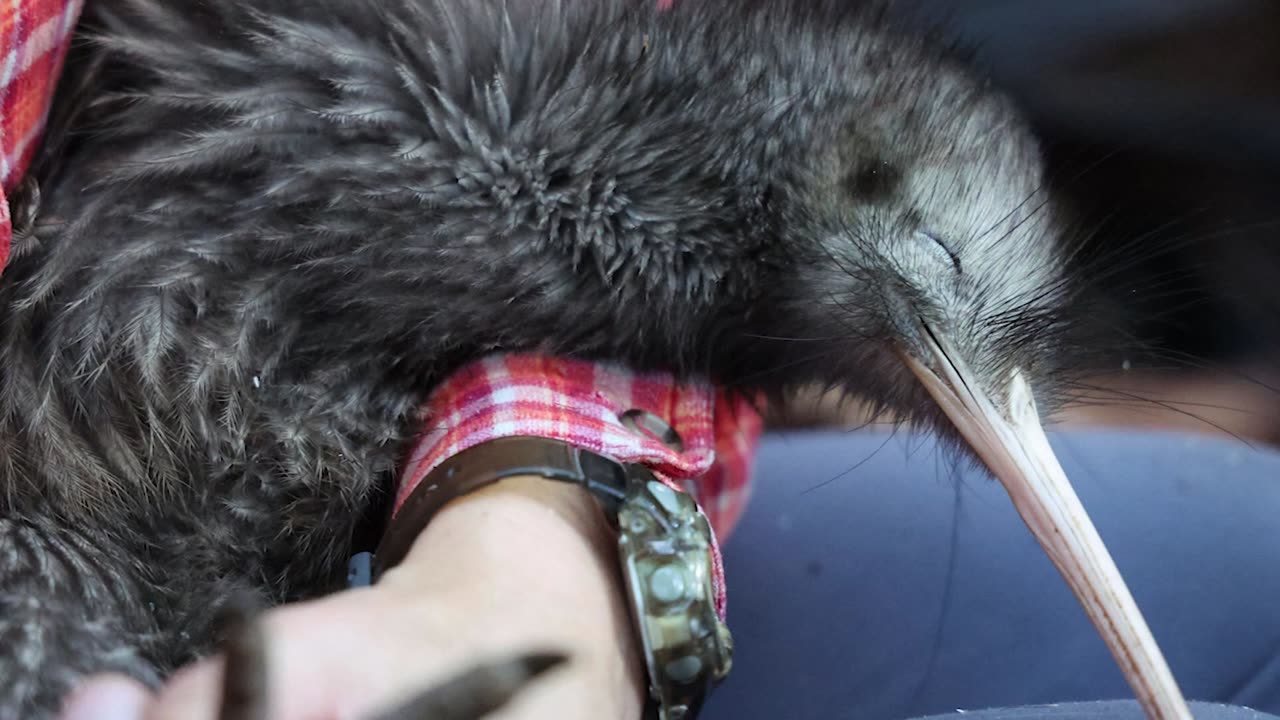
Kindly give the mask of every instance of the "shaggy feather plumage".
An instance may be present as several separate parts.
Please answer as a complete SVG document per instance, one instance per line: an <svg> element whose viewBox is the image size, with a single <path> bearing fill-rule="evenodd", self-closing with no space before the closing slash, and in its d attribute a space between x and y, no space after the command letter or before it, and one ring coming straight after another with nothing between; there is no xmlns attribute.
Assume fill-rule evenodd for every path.
<svg viewBox="0 0 1280 720"><path fill-rule="evenodd" d="M490 351L541 350L715 376L728 385L776 392L800 382L832 382L903 415L930 423L938 415L892 353L893 343L912 343L914 311L955 332L957 345L999 369L1018 365L1043 382L1060 361L1066 284L1042 190L1037 148L1009 103L970 76L959 59L894 28L883 11L818 0L690 0L659 14L648 0L123 0L91 4L60 106L42 169L39 215L0 283L0 534L0 715L40 718L82 672L118 668L152 682L212 644L218 603L247 590L273 604L323 594L339 586L357 522L383 496L426 391L450 369Z"/></svg>

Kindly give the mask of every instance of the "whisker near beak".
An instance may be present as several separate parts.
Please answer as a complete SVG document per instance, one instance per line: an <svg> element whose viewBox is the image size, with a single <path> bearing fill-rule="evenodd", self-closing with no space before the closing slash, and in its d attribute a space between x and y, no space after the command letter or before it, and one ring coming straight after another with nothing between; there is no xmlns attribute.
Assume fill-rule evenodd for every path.
<svg viewBox="0 0 1280 720"><path fill-rule="evenodd" d="M1031 389L1021 372L1015 370L1008 379L1009 412L1001 413L982 389L975 374L945 338L924 325L929 358L917 358L903 352L903 359L965 439L1006 489L1023 520L1063 576L1115 658L1149 718L1164 720L1190 720L1192 715L1159 648L1113 560L1060 465L1044 433Z"/></svg>

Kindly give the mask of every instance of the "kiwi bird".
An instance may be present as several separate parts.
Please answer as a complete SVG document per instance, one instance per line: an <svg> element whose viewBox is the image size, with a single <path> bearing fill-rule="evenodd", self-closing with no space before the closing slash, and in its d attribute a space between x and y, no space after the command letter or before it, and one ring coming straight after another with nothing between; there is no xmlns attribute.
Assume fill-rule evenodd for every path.
<svg viewBox="0 0 1280 720"><path fill-rule="evenodd" d="M427 392L453 368L491 352L534 351L619 362L781 396L799 386L824 382L955 440L992 469L1089 612L1152 717L1189 718L1176 685L1123 583L1045 443L1038 416L1061 401L1064 378L1087 349L1066 226L1045 186L1039 147L1016 107L973 72L964 55L898 26L882 6L828 0L694 0L661 11L648 0L222 0L122 0L89 4L35 177L39 202L0 287L0 712L42 719L86 672L120 670L155 686L177 666L217 647L219 609L246 593L273 605L339 589L357 523L386 491Z"/></svg>

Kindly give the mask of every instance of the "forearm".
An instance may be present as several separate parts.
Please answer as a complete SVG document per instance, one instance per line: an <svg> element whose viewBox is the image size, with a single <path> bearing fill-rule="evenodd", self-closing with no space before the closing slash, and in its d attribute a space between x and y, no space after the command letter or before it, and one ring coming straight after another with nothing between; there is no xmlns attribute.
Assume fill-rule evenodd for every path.
<svg viewBox="0 0 1280 720"><path fill-rule="evenodd" d="M372 585L273 610L263 618L270 716L288 720L372 717L403 704L472 666L534 653L559 652L569 656L570 664L538 678L496 717L524 720L553 717L563 720L639 720L647 683L618 564L616 534L586 489L537 477L512 478L457 498L432 514L425 527L408 529L414 539L407 554ZM659 468L677 482L706 480L719 528L730 526L740 506L760 419L744 402L733 404L705 385L682 386L661 375L637 376L624 368L536 356L509 356L470 366L436 391L428 409L431 417L467 419L423 437L400 480L401 503L438 467L463 448L494 439L493 428L514 429L502 419L520 416L519 433L608 451L614 460ZM222 702L223 658L214 655L182 669L154 697L134 681L100 677L71 716L102 718L101 708L130 702L153 718L176 717L212 720ZM632 430L620 417L634 408L675 421L671 428L691 451L681 453L658 438ZM722 581L712 569L714 602L721 603ZM133 699L103 697L115 691Z"/></svg>
<svg viewBox="0 0 1280 720"><path fill-rule="evenodd" d="M562 708L585 707L590 717L639 718L645 680L629 612L623 595L616 557L616 541L594 499L583 489L537 477L516 477L456 499L436 514L415 542L405 560L382 577L378 584L410 604L415 597L431 597L430 609L444 604L466 611L467 622L484 625L465 633L477 658L506 656L524 649L558 649L571 654L570 671L549 676L516 704L558 702Z"/></svg>

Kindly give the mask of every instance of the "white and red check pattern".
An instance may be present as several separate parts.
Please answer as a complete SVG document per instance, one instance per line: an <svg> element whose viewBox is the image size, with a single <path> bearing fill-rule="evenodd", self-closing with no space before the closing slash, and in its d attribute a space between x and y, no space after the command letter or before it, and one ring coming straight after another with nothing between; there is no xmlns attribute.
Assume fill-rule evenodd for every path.
<svg viewBox="0 0 1280 720"><path fill-rule="evenodd" d="M395 502L396 510L429 472L446 459L477 444L500 437L531 436L557 439L623 462L644 464L665 483L693 494L718 536L726 535L739 518L748 497L754 453L763 425L761 417L746 399L732 397L707 384L678 384L665 373L634 373L621 366L534 355L493 356L460 369L432 393L425 410L428 427L404 467ZM632 409L645 410L663 419L680 435L685 449L680 454L654 437L636 434L623 425L618 415ZM717 606L723 616L725 602L722 565L717 543L714 553Z"/></svg>
<svg viewBox="0 0 1280 720"><path fill-rule="evenodd" d="M82 9L83 0L0 0L0 271L4 267L10 251L12 230L7 194L12 192L22 179L44 129L53 92L69 46L73 29Z"/></svg>

